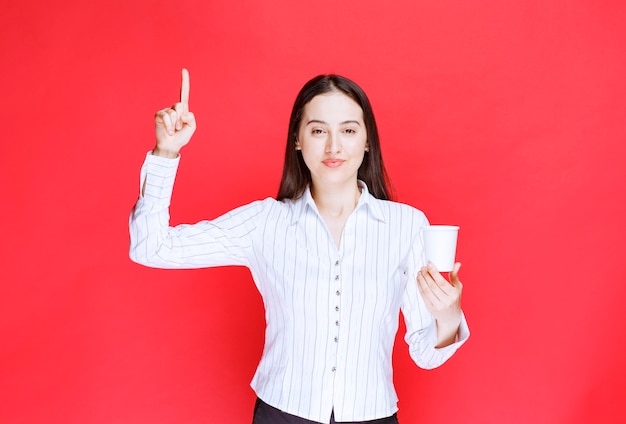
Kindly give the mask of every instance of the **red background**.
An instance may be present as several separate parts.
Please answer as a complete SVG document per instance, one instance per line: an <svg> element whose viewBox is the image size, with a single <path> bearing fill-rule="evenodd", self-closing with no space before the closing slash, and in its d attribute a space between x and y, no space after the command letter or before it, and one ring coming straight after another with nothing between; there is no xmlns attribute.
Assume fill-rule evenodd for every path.
<svg viewBox="0 0 626 424"><path fill-rule="evenodd" d="M263 305L246 269L227 268L186 271L151 270L129 261L127 217L139 191L139 165L154 142L152 113L177 101L181 66L191 71L191 105L200 126L183 156L172 207L174 224L211 218L242 203L276 194L290 109L300 85L318 73L338 72L357 81L369 94L377 116L385 157L399 200L423 209L433 223L461 225L458 258L463 262L464 306L473 336L443 368L424 372L410 362L404 342L398 337L394 359L401 423L613 423L626 421L625 390L624 242L626 129L626 6L620 1L551 0L510 2L475 0L330 1L80 1L2 0L0 17L1 141L0 364L0 422L144 423L250 422L254 395L248 386L263 347Z"/></svg>

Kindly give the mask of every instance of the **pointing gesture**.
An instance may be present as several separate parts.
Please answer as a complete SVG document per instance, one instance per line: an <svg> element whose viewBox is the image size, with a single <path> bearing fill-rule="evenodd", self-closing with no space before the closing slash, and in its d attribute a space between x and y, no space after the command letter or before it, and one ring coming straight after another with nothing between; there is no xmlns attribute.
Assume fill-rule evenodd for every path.
<svg viewBox="0 0 626 424"><path fill-rule="evenodd" d="M162 109L155 114L156 147L152 153L156 155L174 158L178 156L180 149L189 142L196 128L195 116L189 110L189 94L190 90L189 73L186 69L182 69L182 78L180 96L180 101L169 108Z"/></svg>
<svg viewBox="0 0 626 424"><path fill-rule="evenodd" d="M189 112L189 105L188 107L189 99L190 86L189 77L189 73L187 69L183 68L182 71L182 79L181 86L180 101L183 107L183 112L185 113Z"/></svg>

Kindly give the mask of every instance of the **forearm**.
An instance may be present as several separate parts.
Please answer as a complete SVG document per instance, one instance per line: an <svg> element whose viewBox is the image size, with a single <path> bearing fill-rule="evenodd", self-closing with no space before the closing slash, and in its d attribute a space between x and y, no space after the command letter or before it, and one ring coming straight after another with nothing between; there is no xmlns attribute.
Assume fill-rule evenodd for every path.
<svg viewBox="0 0 626 424"><path fill-rule="evenodd" d="M449 340L439 340L439 334L444 335L444 333L439 331L436 321L432 321L424 327L418 329L410 330L404 338L409 346L409 352L414 362L420 367L426 369L430 369L438 367L448 360L460 346L466 342L470 335L468 326L464 316L462 314L460 323L456 329L447 329ZM407 329L413 328L411 322L407 322Z"/></svg>
<svg viewBox="0 0 626 424"><path fill-rule="evenodd" d="M151 153L152 156L165 158L168 159L178 159L179 155L178 151L165 150L155 147ZM145 196L146 183L147 179L142 176L143 182L141 188L141 197Z"/></svg>
<svg viewBox="0 0 626 424"><path fill-rule="evenodd" d="M166 243L169 230L169 206L176 172L178 164L178 160L165 159L149 153L142 167L140 183L141 193L138 200L134 206L129 219L130 243L130 257L133 261L147 266L168 267L163 261L163 254L159 260L158 250L164 247L167 248Z"/></svg>
<svg viewBox="0 0 626 424"><path fill-rule="evenodd" d="M437 341L435 348L439 349L450 345L456 342L461 322L461 318L459 315L459 319L454 322L444 322L436 321Z"/></svg>

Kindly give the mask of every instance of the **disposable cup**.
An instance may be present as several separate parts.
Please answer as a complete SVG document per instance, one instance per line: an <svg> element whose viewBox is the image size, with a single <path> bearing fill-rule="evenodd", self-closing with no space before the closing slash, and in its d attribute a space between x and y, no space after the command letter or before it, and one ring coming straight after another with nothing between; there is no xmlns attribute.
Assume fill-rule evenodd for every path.
<svg viewBox="0 0 626 424"><path fill-rule="evenodd" d="M433 225L422 228L426 260L432 262L439 271L444 272L452 271L455 261L457 239L459 227L447 225Z"/></svg>

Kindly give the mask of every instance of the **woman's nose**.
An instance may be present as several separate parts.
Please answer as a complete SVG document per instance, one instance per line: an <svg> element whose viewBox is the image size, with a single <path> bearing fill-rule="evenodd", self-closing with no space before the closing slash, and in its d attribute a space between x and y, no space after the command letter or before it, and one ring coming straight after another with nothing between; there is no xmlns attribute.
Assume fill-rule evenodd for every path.
<svg viewBox="0 0 626 424"><path fill-rule="evenodd" d="M326 143L326 152L329 153L337 153L341 151L341 140L339 136L335 133L334 132L330 132Z"/></svg>

